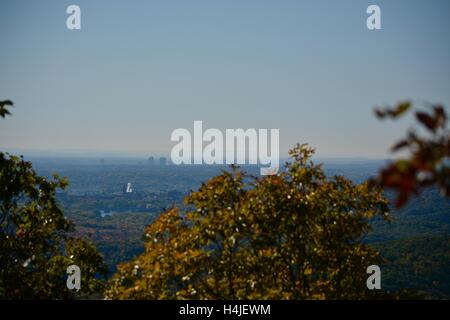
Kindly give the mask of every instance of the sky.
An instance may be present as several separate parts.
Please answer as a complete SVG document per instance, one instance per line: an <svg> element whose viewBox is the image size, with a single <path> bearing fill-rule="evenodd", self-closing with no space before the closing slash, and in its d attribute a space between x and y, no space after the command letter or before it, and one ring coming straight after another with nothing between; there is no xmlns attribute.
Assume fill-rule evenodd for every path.
<svg viewBox="0 0 450 320"><path fill-rule="evenodd" d="M280 129L280 148L282 155L297 142L311 144L322 157L387 157L389 147L404 134L411 121L392 122L378 121L373 112L374 106L391 105L409 98L419 105L425 102L442 103L450 107L450 0L398 0L284 1L266 0L100 1L0 0L0 99L14 100L13 116L0 122L0 149L20 150L116 152L123 155L148 154L167 155L175 144L169 138L176 128L193 129L193 120L202 120L205 128L231 129L235 128ZM367 6L376 3L381 9L382 30L367 30ZM68 30L66 7L76 3L81 9L81 30Z"/></svg>

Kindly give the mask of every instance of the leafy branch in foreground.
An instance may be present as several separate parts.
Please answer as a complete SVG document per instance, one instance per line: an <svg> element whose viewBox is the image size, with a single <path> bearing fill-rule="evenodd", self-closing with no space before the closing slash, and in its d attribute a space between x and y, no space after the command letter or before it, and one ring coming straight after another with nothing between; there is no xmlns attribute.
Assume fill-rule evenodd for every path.
<svg viewBox="0 0 450 320"><path fill-rule="evenodd" d="M0 101L0 117L5 118L7 114L8 115L11 115L10 111L7 109L7 105L8 106L12 107L13 106L13 102L9 100L3 100L5 101Z"/></svg>
<svg viewBox="0 0 450 320"><path fill-rule="evenodd" d="M429 111L416 111L414 114L424 134L419 136L417 130L411 129L405 138L397 142L392 148L392 152L407 151L407 157L402 158L394 161L380 171L379 176L372 181L383 187L392 188L397 191L396 207L399 208L403 206L411 196L419 194L422 188L434 185L438 186L443 196L450 197L450 132L447 127L447 114L443 106L438 105L434 105L429 107ZM412 106L410 102L404 102L399 104L394 108L380 109L376 109L376 113L379 118L390 118L395 119L400 117L406 113Z"/></svg>

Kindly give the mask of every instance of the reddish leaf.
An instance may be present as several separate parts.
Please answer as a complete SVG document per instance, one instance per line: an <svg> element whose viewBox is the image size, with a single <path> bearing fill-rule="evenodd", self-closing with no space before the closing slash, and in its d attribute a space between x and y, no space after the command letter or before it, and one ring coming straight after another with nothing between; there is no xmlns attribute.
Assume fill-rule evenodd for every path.
<svg viewBox="0 0 450 320"><path fill-rule="evenodd" d="M426 113L422 112L418 112L417 111L416 116L419 122L426 126L429 130L435 131L437 123L435 119Z"/></svg>
<svg viewBox="0 0 450 320"><path fill-rule="evenodd" d="M408 146L409 144L409 142L405 140L402 140L400 141L394 145L391 149L393 151L398 151L398 150Z"/></svg>

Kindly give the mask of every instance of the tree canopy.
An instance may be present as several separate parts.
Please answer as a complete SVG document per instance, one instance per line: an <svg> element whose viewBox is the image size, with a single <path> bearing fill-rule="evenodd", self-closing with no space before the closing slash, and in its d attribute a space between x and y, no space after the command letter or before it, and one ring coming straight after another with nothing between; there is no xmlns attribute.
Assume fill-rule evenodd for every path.
<svg viewBox="0 0 450 320"><path fill-rule="evenodd" d="M203 184L198 191L192 193L186 198L187 210L172 208L164 213L146 229L145 252L132 261L119 266L106 291L106 297L112 299L342 299L363 298L368 295L366 268L381 261L376 251L362 241L370 227L369 221L377 216L388 220L388 204L379 189L370 187L368 183L356 184L341 176L326 177L322 168L311 160L313 150L306 145L298 145L291 151L292 161L286 164L286 170L280 174L261 178L250 176L234 167L231 172L224 172Z"/></svg>
<svg viewBox="0 0 450 320"><path fill-rule="evenodd" d="M97 279L96 275L106 273L106 268L103 263L103 259L92 243L70 236L75 227L64 215L56 200L57 189L64 189L67 185L67 181L55 175L50 179L38 175L33 169L31 163L19 157L0 152L0 299L56 299L71 298L82 295L97 292L101 286L101 281ZM81 268L81 289L78 293L70 290L66 287L67 267L74 264ZM1 101L0 106L0 117L10 114L6 107L13 104L8 101Z"/></svg>

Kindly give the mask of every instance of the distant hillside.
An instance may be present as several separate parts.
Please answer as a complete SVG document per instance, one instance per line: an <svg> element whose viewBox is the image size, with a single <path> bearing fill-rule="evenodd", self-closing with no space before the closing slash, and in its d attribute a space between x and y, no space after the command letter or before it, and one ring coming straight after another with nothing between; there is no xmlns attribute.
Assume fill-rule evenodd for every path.
<svg viewBox="0 0 450 320"><path fill-rule="evenodd" d="M77 232L92 239L104 255L111 271L114 271L117 264L130 259L143 250L143 235L145 226L167 207L181 203L182 198L191 190L198 188L202 182L219 173L225 167L211 166L156 166L145 163L129 162L121 164L115 163L87 163L83 161L74 161L70 162L54 159L37 161L36 166L40 173L46 175L56 172L68 177L70 184L66 192L57 195L67 215L77 224ZM437 190L431 189L425 191L421 196L411 201L400 211L392 210L392 223L387 223L380 220L373 222L373 229L364 240L376 246L387 259L386 265L381 265L383 289L392 290L407 288L418 290L428 297L441 298L450 298L449 280L447 273L450 268L449 261L450 213L450 200L441 197ZM327 161L324 166L327 175L343 175L357 182L361 182L376 173L383 161L337 161L333 162ZM128 182L132 183L134 191L131 195L121 195L123 187ZM111 217L101 218L99 214L100 209L116 213ZM258 173L257 167L247 166L243 169L254 174ZM393 194L386 194L390 199Z"/></svg>
<svg viewBox="0 0 450 320"><path fill-rule="evenodd" d="M401 210L392 212L393 221L389 223L378 221L373 224L373 230L366 239L375 245L386 259L386 264L382 266L382 287L387 290L414 289L429 298L450 299L450 200L441 197L437 190L431 189L425 191L421 196L412 200Z"/></svg>
<svg viewBox="0 0 450 320"><path fill-rule="evenodd" d="M373 232L367 237L367 241L372 242L376 242L393 240L419 236L450 235L450 199L444 198L439 194L438 190L432 189L424 191L420 196L411 200L405 207L400 210L392 210L392 221L388 223L380 221L376 221L373 225ZM389 199L393 195L388 195Z"/></svg>
<svg viewBox="0 0 450 320"><path fill-rule="evenodd" d="M444 235L442 236L422 236L390 241L383 243L379 243L375 245L381 252L383 256L387 261L382 267L382 288L386 290L409 289L413 289L423 294L428 298L446 299L450 299L450 235Z"/></svg>

